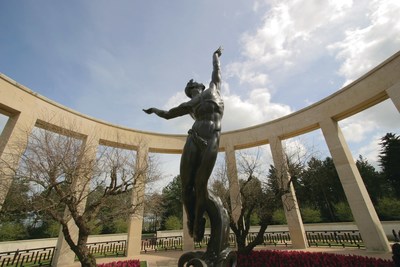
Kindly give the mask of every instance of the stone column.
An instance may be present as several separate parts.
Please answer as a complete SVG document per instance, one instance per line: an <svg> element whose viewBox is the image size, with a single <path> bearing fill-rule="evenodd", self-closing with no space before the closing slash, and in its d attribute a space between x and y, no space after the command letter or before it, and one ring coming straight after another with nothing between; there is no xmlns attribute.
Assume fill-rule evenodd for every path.
<svg viewBox="0 0 400 267"><path fill-rule="evenodd" d="M287 161L282 145L281 140L277 137L273 137L269 138L270 146L273 158L275 168L276 168L278 179L280 179L280 185L284 190L288 190L288 193L286 193L282 196L282 200L286 218L292 242L292 247L299 249L303 249L308 247L308 244L298 204L293 185L291 182L288 189L287 185L290 180L290 175L288 169Z"/></svg>
<svg viewBox="0 0 400 267"><path fill-rule="evenodd" d="M74 263L75 259L75 254L65 240L64 235L61 229L57 241L56 250L52 262L52 266L58 266L62 267L70 266ZM82 150L83 148L85 153L84 158L91 160L96 160L96 155L99 142L97 137L87 136L82 144ZM79 230L71 216L67 207L64 213L64 218L68 221L68 225L69 233L76 245L77 243ZM89 185L86 180L81 179L74 185L76 194L83 196L88 195L81 192L90 191ZM78 210L81 214L85 211L86 203L87 199L85 196L80 203Z"/></svg>
<svg viewBox="0 0 400 267"><path fill-rule="evenodd" d="M192 251L194 248L194 242L192 238L193 237L190 237L188 228L187 223L187 216L186 211L184 207L182 207L183 209L183 235L182 239L183 245L183 251Z"/></svg>
<svg viewBox="0 0 400 267"><path fill-rule="evenodd" d="M131 258L140 254L141 250L142 225L143 223L144 202L145 184L145 179L147 170L148 158L148 146L143 145L138 148L136 158L136 172L140 173L137 179L136 184L132 191L132 204L136 206L136 210L135 214L132 214L130 218L128 230L127 249L127 257Z"/></svg>
<svg viewBox="0 0 400 267"><path fill-rule="evenodd" d="M53 258L52 262L52 266L69 266L73 264L75 260L75 253L72 251L67 243L64 238L64 235L61 229L60 230L57 241L56 248ZM69 232L75 243L78 237L78 229L74 222L70 216L67 207L64 212L64 217L68 219L69 220L68 224Z"/></svg>
<svg viewBox="0 0 400 267"><path fill-rule="evenodd" d="M390 98L396 107L399 112L400 112L400 83L397 83L386 90L387 93Z"/></svg>
<svg viewBox="0 0 400 267"><path fill-rule="evenodd" d="M239 182L238 178L235 152L234 147L230 145L225 147L225 158L227 169L227 174L229 181L229 185L230 199L232 210L232 216L233 220L237 223L239 219L241 211L242 205L241 199Z"/></svg>
<svg viewBox="0 0 400 267"><path fill-rule="evenodd" d="M14 172L18 167L19 161L26 148L29 136L35 124L36 120L31 114L20 113L20 114L11 115L8 120L0 136L0 210L1 210L6 197L12 182Z"/></svg>
<svg viewBox="0 0 400 267"><path fill-rule="evenodd" d="M373 205L355 163L350 151L339 126L337 122L329 118L319 123L332 157L351 210L365 245L368 250L379 251L390 251L390 247L387 239Z"/></svg>

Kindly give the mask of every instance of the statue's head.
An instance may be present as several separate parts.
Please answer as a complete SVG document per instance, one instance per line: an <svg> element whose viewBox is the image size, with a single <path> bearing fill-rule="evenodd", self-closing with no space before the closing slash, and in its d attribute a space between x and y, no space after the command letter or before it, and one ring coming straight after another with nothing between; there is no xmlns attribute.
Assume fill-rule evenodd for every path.
<svg viewBox="0 0 400 267"><path fill-rule="evenodd" d="M204 84L195 82L195 80L194 82L192 78L187 84L185 88L185 94L190 98L192 98L191 94L191 90L196 88L200 88L202 92L205 88Z"/></svg>

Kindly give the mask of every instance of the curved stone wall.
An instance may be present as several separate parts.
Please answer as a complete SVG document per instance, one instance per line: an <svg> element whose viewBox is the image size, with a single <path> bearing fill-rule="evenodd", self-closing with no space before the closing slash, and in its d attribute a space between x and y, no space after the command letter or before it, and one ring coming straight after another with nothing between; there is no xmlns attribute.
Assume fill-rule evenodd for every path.
<svg viewBox="0 0 400 267"><path fill-rule="evenodd" d="M319 123L328 117L337 121L345 118L389 98L387 90L400 83L400 53L397 53L357 80L328 97L310 106L284 117L266 123L243 129L223 133L221 139L221 151L224 151L227 145L231 145L235 148L246 148L269 143L268 136L277 136L282 139L296 136L319 128ZM11 116L22 113L27 114L33 119L37 121L37 125L44 127L48 124L63 127L66 122L76 124L79 134L88 135L94 128L99 134L100 142L117 146L135 147L141 139L148 144L150 152L163 153L180 153L185 141L185 135L174 135L141 131L111 124L79 113L52 101L32 91L9 78L4 75L0 74L0 113Z"/></svg>

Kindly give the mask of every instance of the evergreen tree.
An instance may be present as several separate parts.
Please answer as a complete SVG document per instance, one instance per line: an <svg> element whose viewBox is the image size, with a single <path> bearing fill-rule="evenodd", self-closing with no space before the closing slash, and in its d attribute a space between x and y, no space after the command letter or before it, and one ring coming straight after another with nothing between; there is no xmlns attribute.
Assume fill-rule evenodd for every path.
<svg viewBox="0 0 400 267"><path fill-rule="evenodd" d="M400 163L399 165L400 159L400 136L393 133L387 133L383 138L382 136L380 144L381 146L381 151L379 157L379 162L382 169L383 174L391 186L391 189L394 195L398 198L400 198Z"/></svg>
<svg viewBox="0 0 400 267"><path fill-rule="evenodd" d="M365 185L372 201L376 205L379 198L383 197L387 191L388 187L387 181L384 178L382 174L375 170L374 166L373 166L364 158L360 155L357 161L356 160L356 165L359 171Z"/></svg>
<svg viewBox="0 0 400 267"><path fill-rule="evenodd" d="M166 230L166 224L165 226L166 221L169 217L174 216L182 220L183 216L183 211L182 192L181 179L179 174L162 190L162 196L163 202L162 206L164 211L162 215L161 228Z"/></svg>
<svg viewBox="0 0 400 267"><path fill-rule="evenodd" d="M306 196L300 199L303 205L312 208L316 208L320 210L323 221L337 221L338 219L335 213L334 204L345 201L347 201L341 184L333 162L332 158L328 157L323 161L313 157L307 162L307 167L302 174L299 180L299 184L302 188L302 196Z"/></svg>

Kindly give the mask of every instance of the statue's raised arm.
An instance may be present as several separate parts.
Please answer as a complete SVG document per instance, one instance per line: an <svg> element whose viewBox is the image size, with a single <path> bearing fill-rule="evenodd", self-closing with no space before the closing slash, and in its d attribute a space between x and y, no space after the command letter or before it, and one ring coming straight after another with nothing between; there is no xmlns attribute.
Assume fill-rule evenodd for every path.
<svg viewBox="0 0 400 267"><path fill-rule="evenodd" d="M220 62L219 58L222 54L223 47L222 49L221 45L213 54L213 62L212 60L213 65L213 69L211 78L210 87L211 88L215 86L217 90L220 90L221 84L221 75Z"/></svg>

